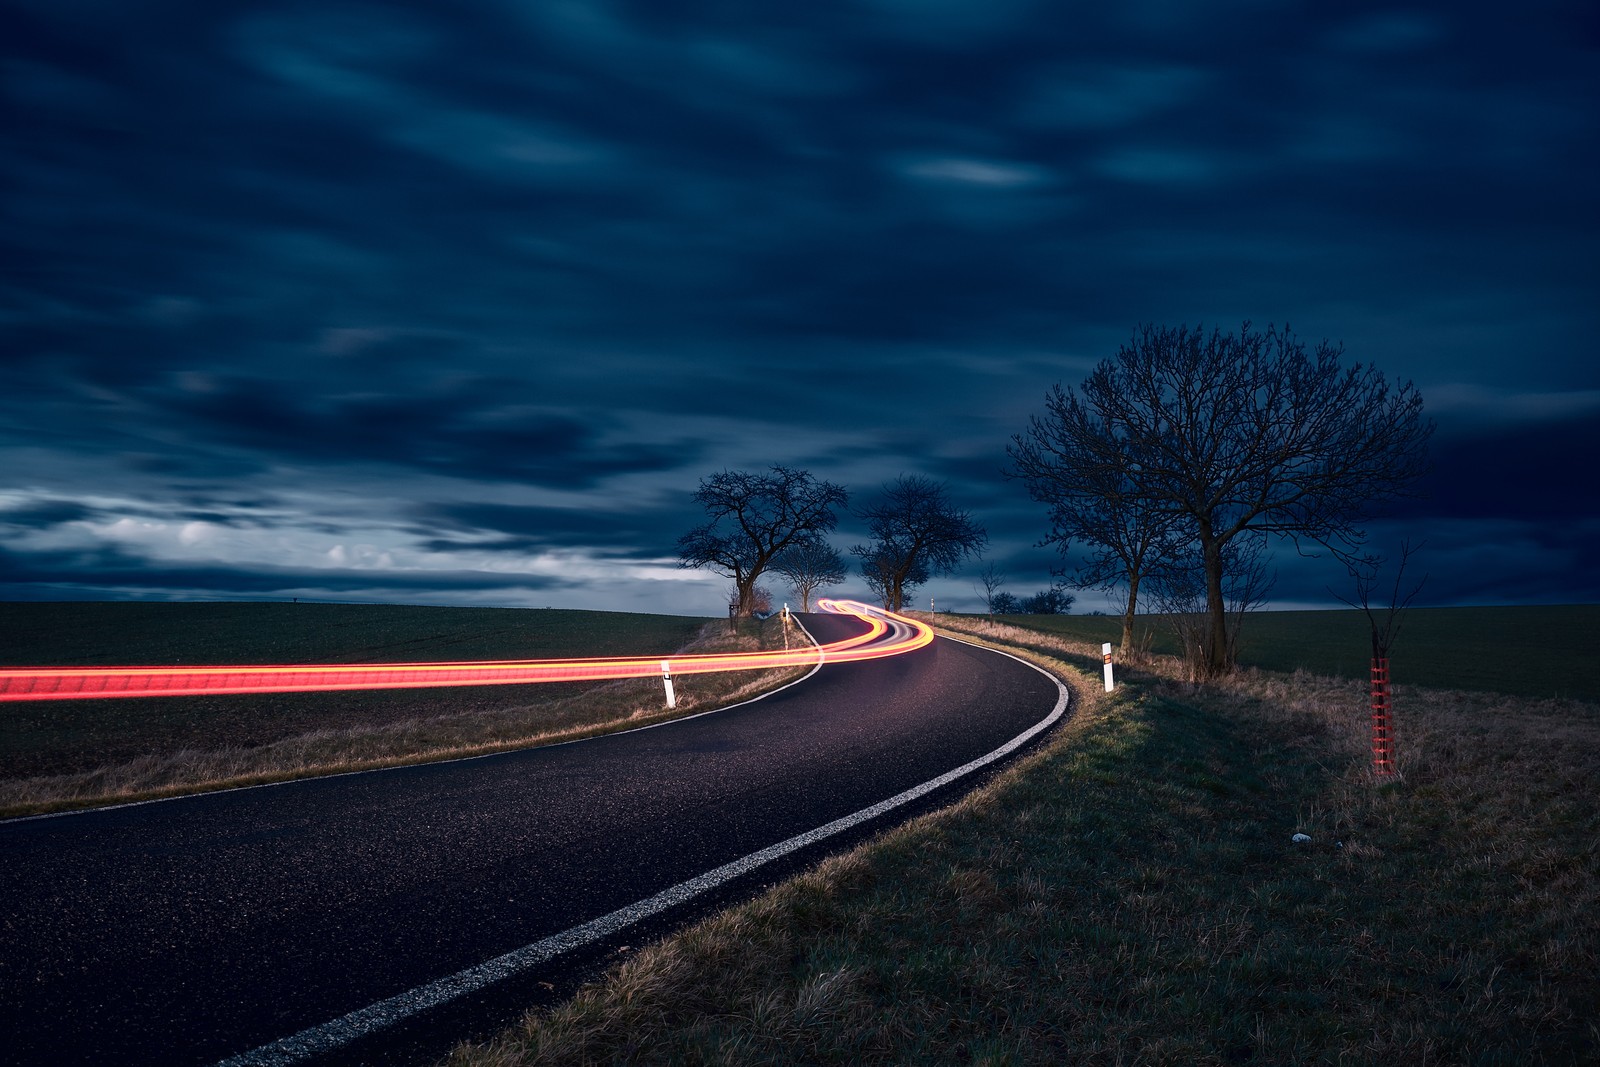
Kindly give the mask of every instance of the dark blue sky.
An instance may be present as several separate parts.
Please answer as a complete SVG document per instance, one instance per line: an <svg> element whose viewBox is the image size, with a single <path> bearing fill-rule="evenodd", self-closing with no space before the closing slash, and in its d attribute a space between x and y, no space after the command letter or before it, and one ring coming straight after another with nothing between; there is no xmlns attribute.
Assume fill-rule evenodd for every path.
<svg viewBox="0 0 1600 1067"><path fill-rule="evenodd" d="M1407 4L1138 1L1076 7L1011 0L907 0L789 5L566 2L210 3L5 0L0 48L0 598L291 597L722 612L725 580L674 568L674 541L699 519L688 496L708 472L786 462L866 494L900 472L935 477L991 531L990 553L1024 594L1049 582L1044 512L1000 474L1006 445L1056 382L1074 383L1142 324L1282 324L1418 385L1438 426L1426 495L1371 525L1376 544L1427 539L1428 603L1600 602L1600 392L1596 176L1600 171L1600 21L1589 1ZM1278 605L1327 604L1342 571L1280 552ZM931 584L941 606L976 606L970 575Z"/></svg>

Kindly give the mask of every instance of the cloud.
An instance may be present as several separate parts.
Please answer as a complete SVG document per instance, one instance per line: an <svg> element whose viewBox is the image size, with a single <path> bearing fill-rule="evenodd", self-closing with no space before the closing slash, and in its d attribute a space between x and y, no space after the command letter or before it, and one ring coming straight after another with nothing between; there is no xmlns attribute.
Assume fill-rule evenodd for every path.
<svg viewBox="0 0 1600 1067"><path fill-rule="evenodd" d="M499 573L564 552L599 594L629 605L694 516L686 497L707 471L793 461L862 492L903 471L941 478L991 526L997 552L1021 570L1046 567L1041 514L990 469L1054 380L1075 381L1141 323L1289 321L1305 336L1347 340L1351 356L1420 383L1440 426L1431 498L1396 517L1450 523L1587 520L1570 458L1592 448L1595 256L1592 33L1543 10L1509 22L1488 5L1421 5L1384 13L1239 1L1211 7L1152 0L1058 16L1036 3L903 3L720 15L598 0L446 8L409 2L125 11L27 2L17 8L0 86L15 118L0 148L7 203L0 325L7 388L0 402L0 545L95 564L93 533L125 520L161 530L120 548L180 567L333 569L332 548L428 573Z"/></svg>
<svg viewBox="0 0 1600 1067"><path fill-rule="evenodd" d="M673 553L677 537L705 519L690 502L685 490L681 504L647 506L636 502L626 507L597 506L595 502L564 507L479 503L444 503L419 506L410 512L422 546L434 551L470 550L524 554L577 543L608 552L639 552L655 557Z"/></svg>
<svg viewBox="0 0 1600 1067"><path fill-rule="evenodd" d="M876 10L878 31L897 40L957 50L987 46L1023 31L1037 19L1040 7L1036 0L869 0L865 6Z"/></svg>
<svg viewBox="0 0 1600 1067"><path fill-rule="evenodd" d="M1472 428L1459 426L1447 435L1442 429L1431 450L1432 470L1419 485L1419 496L1396 503L1391 512L1424 523L1436 519L1484 519L1512 515L1537 523L1557 523L1600 517L1600 501L1575 474L1589 457L1600 453L1600 422L1589 417L1537 423L1491 423Z"/></svg>
<svg viewBox="0 0 1600 1067"><path fill-rule="evenodd" d="M1337 49L1363 53L1392 54L1413 53L1424 50L1444 40L1447 30L1444 20L1431 14L1417 11L1384 11L1363 14L1338 27L1328 36L1329 44Z"/></svg>
<svg viewBox="0 0 1600 1067"><path fill-rule="evenodd" d="M1374 524L1374 534L1385 537L1382 546L1391 557L1398 557L1399 537L1409 535L1421 546L1406 575L1428 579L1417 602L1430 605L1600 603L1600 560L1591 549L1600 537L1600 517L1592 515L1560 522L1501 518L1436 520L1421 527L1426 541L1419 540L1412 524Z"/></svg>
<svg viewBox="0 0 1600 1067"><path fill-rule="evenodd" d="M0 525L28 529L45 529L91 518L96 515L96 510L77 500L56 498L22 499L13 503L0 498Z"/></svg>
<svg viewBox="0 0 1600 1067"><path fill-rule="evenodd" d="M306 390L282 380L219 374L206 377L203 387L141 391L152 413L168 431L181 426L184 441L203 441L213 448L240 449L282 462L342 466L380 464L483 479L507 479L556 488L590 488L611 475L673 469L695 460L699 446L684 438L658 445L607 438L608 416L520 403L528 388L518 381L448 377L429 388L423 381L402 392Z"/></svg>
<svg viewBox="0 0 1600 1067"><path fill-rule="evenodd" d="M1120 147L1110 150L1094 162L1094 169L1104 176L1118 180L1151 185L1187 185L1216 181L1226 174L1231 164L1215 152L1152 145Z"/></svg>
<svg viewBox="0 0 1600 1067"><path fill-rule="evenodd" d="M909 177L928 181L961 185L1002 189L1022 188L1039 184L1046 180L1046 175L1040 168L1025 164L957 158L932 158L906 165L903 170Z"/></svg>
<svg viewBox="0 0 1600 1067"><path fill-rule="evenodd" d="M0 596L7 599L204 598L221 596L324 597L346 594L415 600L419 593L450 599L452 593L489 593L503 603L516 602L529 594L576 588L582 584L547 575L524 574L510 575L476 572L372 570L331 567L306 570L268 566L225 566L154 561L108 546L92 552L45 551L21 552L0 546Z"/></svg>
<svg viewBox="0 0 1600 1067"><path fill-rule="evenodd" d="M1600 411L1600 389L1583 389L1554 392L1529 392L1487 388L1481 384L1456 382L1430 386L1425 393L1429 414L1448 420L1480 427L1593 419Z"/></svg>
<svg viewBox="0 0 1600 1067"><path fill-rule="evenodd" d="M1091 131L1115 131L1132 127L1173 112L1189 110L1205 105L1213 82L1213 73L1197 66L1130 61L1121 64L1091 61L1036 71L1015 104L1019 122L1030 127Z"/></svg>

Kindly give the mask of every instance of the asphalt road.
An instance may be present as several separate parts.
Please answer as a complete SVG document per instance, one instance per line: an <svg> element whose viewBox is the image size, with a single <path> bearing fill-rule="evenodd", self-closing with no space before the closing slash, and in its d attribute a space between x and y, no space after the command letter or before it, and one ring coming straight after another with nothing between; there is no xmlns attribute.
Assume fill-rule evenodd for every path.
<svg viewBox="0 0 1600 1067"><path fill-rule="evenodd" d="M1004 656L943 640L897 658L826 666L800 685L742 707L630 733L458 762L327 778L0 825L0 1064L213 1064L427 985L646 899L705 872L894 796L994 750L1052 713L1060 692L1051 678ZM469 1001L497 1011L597 960L594 946L528 969L494 991L409 1021L423 1048L466 1022ZM341 1046L318 1062L403 1061L380 1035ZM859 620L813 614L805 624L824 643L860 631Z"/></svg>

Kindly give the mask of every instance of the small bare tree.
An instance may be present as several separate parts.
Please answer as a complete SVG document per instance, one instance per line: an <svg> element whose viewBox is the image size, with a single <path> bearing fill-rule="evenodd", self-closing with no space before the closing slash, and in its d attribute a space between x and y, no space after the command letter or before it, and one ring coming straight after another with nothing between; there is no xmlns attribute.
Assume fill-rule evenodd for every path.
<svg viewBox="0 0 1600 1067"><path fill-rule="evenodd" d="M800 611L809 612L812 593L818 589L844 582L847 574L847 565L840 553L830 545L822 542L814 542L787 548L775 558L771 569L787 580L796 597L801 603Z"/></svg>
<svg viewBox="0 0 1600 1067"><path fill-rule="evenodd" d="M976 592L981 585L981 595L990 615L992 622L996 613L996 599L1008 580L993 561L989 561L979 574L978 581L973 587Z"/></svg>
<svg viewBox="0 0 1600 1067"><path fill-rule="evenodd" d="M1363 611L1369 624L1371 640L1371 709L1373 764L1376 775L1386 778L1396 771L1392 699L1389 666L1389 654L1399 634L1403 614L1428 580L1426 575L1402 597L1405 570L1415 552L1420 550L1421 544L1413 548L1409 540L1402 542L1400 559L1387 605L1373 606L1372 597L1384 560L1379 556L1367 555L1355 560L1347 560L1346 565L1354 581L1355 595L1353 599L1339 595L1340 600Z"/></svg>
<svg viewBox="0 0 1600 1067"><path fill-rule="evenodd" d="M1401 554L1387 603L1374 606L1372 598L1377 586L1378 577L1386 561L1383 557L1370 554L1344 561L1354 583L1354 597L1348 597L1335 593L1338 599L1349 606L1361 610L1369 623L1373 660L1386 659L1400 633L1403 614L1427 582L1428 575L1424 575L1405 595L1401 595L1405 572L1413 557L1425 544L1412 545L1408 539L1401 544Z"/></svg>

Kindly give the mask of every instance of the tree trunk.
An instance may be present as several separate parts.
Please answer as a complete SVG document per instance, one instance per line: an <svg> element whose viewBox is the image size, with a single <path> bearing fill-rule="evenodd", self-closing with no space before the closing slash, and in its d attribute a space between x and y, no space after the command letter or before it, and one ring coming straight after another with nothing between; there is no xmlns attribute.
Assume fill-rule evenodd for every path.
<svg viewBox="0 0 1600 1067"><path fill-rule="evenodd" d="M1201 532L1204 566L1206 578L1206 606L1208 620L1201 652L1203 658L1200 674L1206 678L1220 677L1229 673L1232 666L1227 630L1226 603L1223 591L1223 569L1222 546L1215 541L1206 525L1202 525Z"/></svg>
<svg viewBox="0 0 1600 1067"><path fill-rule="evenodd" d="M1120 651L1124 661L1134 655L1133 640L1133 631L1139 582L1139 575L1130 573L1129 580L1129 594L1123 615Z"/></svg>
<svg viewBox="0 0 1600 1067"><path fill-rule="evenodd" d="M901 611L904 603L904 594L903 589L906 578L910 571L909 563L898 572L892 575L885 592L886 609L897 613Z"/></svg>

